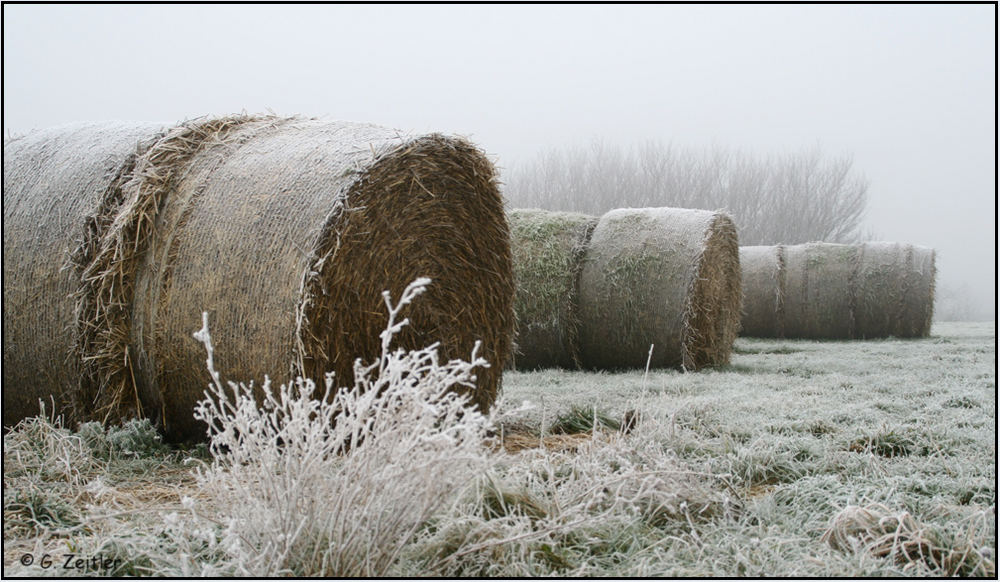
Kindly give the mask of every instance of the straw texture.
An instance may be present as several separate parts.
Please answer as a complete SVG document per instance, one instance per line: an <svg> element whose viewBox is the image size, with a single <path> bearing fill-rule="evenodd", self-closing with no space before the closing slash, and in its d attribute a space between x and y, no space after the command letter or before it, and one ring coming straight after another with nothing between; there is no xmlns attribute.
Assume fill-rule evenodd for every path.
<svg viewBox="0 0 1000 582"><path fill-rule="evenodd" d="M741 335L756 337L783 337L784 301L785 285L784 246L746 246L740 248L740 263L742 271L743 315L741 322Z"/></svg>
<svg viewBox="0 0 1000 582"><path fill-rule="evenodd" d="M396 336L395 347L420 348L439 341L442 357L468 359L477 340L483 342L479 354L492 363L467 390L476 406L485 411L498 396L502 364L507 360L512 341L514 288L509 231L492 164L469 142L440 135L408 136L374 125L246 115L195 120L170 129L137 152L133 138L118 158L92 154L80 141L94 141L93 134L74 142L59 132L37 138L41 152L64 150L96 184L87 204L64 212L91 228L73 241L20 251L47 264L61 247L64 256L75 247L70 274L83 284L61 286L58 297L69 299L56 317L39 325L64 344L51 349L26 336L20 346L71 362L62 384L45 382L39 393L73 392L82 416L106 421L140 415L154 419L172 441L201 439L206 429L193 419L192 411L208 383L204 349L190 335L200 326L201 312L207 310L216 350L216 367L226 380L286 382L299 373L321 381L325 371L335 371L337 386L352 386L354 360L374 361L387 315L382 290L396 297L416 277L431 277L429 290L405 310L411 324ZM5 172L5 209L24 225L5 233L5 249L31 241L29 221L7 204L8 182L17 188L26 208L48 194L31 187L42 171L62 176L67 162L25 153L16 173ZM8 362L8 343L5 337L5 378L25 357ZM132 134L145 135L147 125L126 126ZM38 275L50 286L50 271Z"/></svg>
<svg viewBox="0 0 1000 582"><path fill-rule="evenodd" d="M516 349L513 359L514 368L525 370L549 367L580 368L578 335L579 331L578 299L579 279L583 256L592 232L598 221L597 217L576 213L546 211L537 209L514 209L509 214L514 271L517 287L515 299L515 312L517 319Z"/></svg>
<svg viewBox="0 0 1000 582"><path fill-rule="evenodd" d="M35 132L4 143L3 246L4 328L3 383L3 426L8 426L39 412L38 399L46 401L48 411L70 412L71 396L79 388L84 365L74 354L75 303L73 296L82 287L79 275L71 266L71 255L97 226L93 221L111 191L115 191L139 155L162 131L160 124L132 124L111 122L73 124Z"/></svg>
<svg viewBox="0 0 1000 582"><path fill-rule="evenodd" d="M819 243L792 246L744 247L740 249L745 296L742 334L747 336L825 339L857 339L893 337L916 338L929 336L932 321L935 283L935 252L929 248L894 242L868 242L857 245Z"/></svg>
<svg viewBox="0 0 1000 582"><path fill-rule="evenodd" d="M219 118L190 121L173 128L138 156L134 163L120 172L120 179L106 191L101 207L89 220L87 235L73 254L73 265L81 280L81 286L74 294L76 305L75 349L85 368L74 402L80 417L106 422L144 416L143 405L137 382L137 350L130 346L136 281L140 274L140 266L158 226L156 220L171 190L186 170L191 159L212 145L227 142L240 126L257 123L257 118L241 115Z"/></svg>
<svg viewBox="0 0 1000 582"><path fill-rule="evenodd" d="M933 307L935 272L933 250L924 247L890 242L868 242L861 245L861 259L859 265L856 322L856 335L860 338L873 338L891 336L904 338L929 336Z"/></svg>
<svg viewBox="0 0 1000 582"><path fill-rule="evenodd" d="M641 368L646 365L651 343L654 347L650 363L651 367L680 367L690 370L727 363L739 328L741 295L738 244L735 226L727 216L715 212L668 208L614 209L602 216L594 231L584 259L580 280L581 355L584 367L602 369Z"/></svg>
<svg viewBox="0 0 1000 582"><path fill-rule="evenodd" d="M860 249L855 245L827 243L809 243L785 247L786 282L784 330L786 337L814 339L826 338L835 339L849 339L854 337L854 308L856 300L856 267Z"/></svg>
<svg viewBox="0 0 1000 582"><path fill-rule="evenodd" d="M215 145L191 161L183 179L173 190L161 217L142 277L132 340L140 359L141 390L173 439L191 439L205 432L189 415L205 386L204 353L189 336L203 309L209 311L219 370L229 379L246 381L270 374L273 381L282 383L299 374L318 379L327 371L335 371L337 385L353 385L354 360L373 361L381 349L379 335L387 319L382 290L398 298L407 284L417 277L431 277L431 287L404 312L411 322L397 337L396 346L416 349L440 341L442 358L468 358L477 339L484 343L480 353L494 366L480 372L471 396L478 407L486 411L499 392L501 367L508 355L513 327L513 277L507 224L491 163L468 142L436 135L411 138L378 126L301 120L285 120L238 130L253 136Z"/></svg>

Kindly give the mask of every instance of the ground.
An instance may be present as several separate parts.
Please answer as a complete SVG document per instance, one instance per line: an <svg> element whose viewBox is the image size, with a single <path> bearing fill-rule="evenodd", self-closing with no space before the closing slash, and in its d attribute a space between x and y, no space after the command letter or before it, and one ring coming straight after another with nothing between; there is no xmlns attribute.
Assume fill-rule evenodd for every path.
<svg viewBox="0 0 1000 582"><path fill-rule="evenodd" d="M659 370L614 373L553 370L505 373L499 423L490 438L489 466L481 484L466 492L414 536L389 573L401 575L839 576L947 575L996 576L996 338L995 323L935 323L929 339L829 341L738 339L729 366L692 373ZM168 451L152 446L130 456L64 451L63 469L49 455L43 463L14 466L11 436L5 437L4 568L6 575L73 575L85 572L42 569L36 557L71 553L120 557L128 568L97 573L178 574L167 557L128 555L153 551L133 539L164 534L152 526L204 499L183 458L208 459L201 450ZM121 531L127 526L135 530L124 544ZM23 567L21 560L30 554L34 563ZM102 522L87 521L98 512Z"/></svg>

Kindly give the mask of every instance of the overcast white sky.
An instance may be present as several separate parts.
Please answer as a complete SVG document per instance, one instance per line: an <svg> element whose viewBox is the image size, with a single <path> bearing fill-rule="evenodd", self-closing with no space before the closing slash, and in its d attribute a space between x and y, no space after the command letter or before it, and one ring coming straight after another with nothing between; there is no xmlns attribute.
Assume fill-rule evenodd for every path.
<svg viewBox="0 0 1000 582"><path fill-rule="evenodd" d="M434 131L467 135L504 166L525 161L543 150L601 138L625 146L652 139L684 146L720 145L763 154L799 151L819 143L828 154L854 154L855 167L872 181L866 225L882 239L930 246L938 250L938 286L963 287L992 311L996 292L996 7L992 5L550 5L441 6L250 5L7 5L3 6L3 132L15 134L72 121L118 119L170 122L210 114L273 112L371 122L417 132Z"/></svg>

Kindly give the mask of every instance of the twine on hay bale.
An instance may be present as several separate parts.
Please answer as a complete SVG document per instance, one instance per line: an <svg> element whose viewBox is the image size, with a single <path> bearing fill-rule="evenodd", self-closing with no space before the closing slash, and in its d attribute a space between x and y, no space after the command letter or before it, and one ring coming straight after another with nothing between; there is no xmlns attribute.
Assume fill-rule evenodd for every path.
<svg viewBox="0 0 1000 582"><path fill-rule="evenodd" d="M440 135L408 136L372 125L293 119L246 124L191 158L166 200L137 281L133 332L138 388L148 414L159 417L170 439L204 438L205 428L190 415L208 380L202 347L190 337L202 311L209 311L217 367L228 379L245 381L270 375L274 382L286 382L298 374L320 380L326 371L334 371L336 386L353 386L353 366L357 357L371 363L381 351L380 334L387 322L382 290L398 299L406 285L419 276L433 280L426 292L403 312L411 322L395 339L394 346L415 350L440 341L442 359L469 358L476 341L482 340L480 354L493 365L477 372L477 386L465 389L483 412L495 401L511 343L514 287L507 223L492 165L482 152L464 140Z"/></svg>
<svg viewBox="0 0 1000 582"><path fill-rule="evenodd" d="M548 211L536 209L514 209L509 214L512 252L515 278L517 285L514 308L517 321L516 346L512 360L515 368L525 370L549 367L580 368L578 337L579 330L578 301L579 277L584 253L598 218L578 213Z"/></svg>
<svg viewBox="0 0 1000 582"><path fill-rule="evenodd" d="M741 308L741 277L736 229L729 216L717 212L669 208L614 209L600 218L585 255L580 280L581 355L584 367L606 369L641 368L646 365L651 343L655 345L650 362L651 367L680 367L689 370L728 363L733 342L738 332Z"/></svg>
<svg viewBox="0 0 1000 582"><path fill-rule="evenodd" d="M868 242L861 244L810 243L803 245L741 248L745 301L742 334L747 336L822 339L856 339L894 337L928 337L932 320L935 282L935 252L931 249L907 244L888 242Z"/></svg>
<svg viewBox="0 0 1000 582"><path fill-rule="evenodd" d="M784 300L785 286L784 247L780 246L752 246L740 247L740 263L742 271L743 311L741 322L741 335L756 337L783 337Z"/></svg>
<svg viewBox="0 0 1000 582"><path fill-rule="evenodd" d="M162 124L133 124L107 122L73 124L34 132L4 143L3 233L4 323L3 388L3 426L9 426L39 413L38 399L46 401L50 410L55 403L57 412L71 414L72 394L77 391L85 366L74 354L75 302L71 296L80 290L80 277L69 264L71 252L87 239L89 230L102 227L91 220L100 214L108 192L116 189L141 153L162 133Z"/></svg>

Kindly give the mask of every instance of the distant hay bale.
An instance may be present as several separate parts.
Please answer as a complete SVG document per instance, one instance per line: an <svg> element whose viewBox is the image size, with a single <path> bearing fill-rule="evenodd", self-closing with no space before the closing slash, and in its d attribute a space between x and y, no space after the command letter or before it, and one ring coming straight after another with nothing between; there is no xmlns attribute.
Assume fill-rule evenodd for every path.
<svg viewBox="0 0 1000 582"><path fill-rule="evenodd" d="M741 335L756 337L783 337L784 298L785 288L784 246L747 246L740 248L740 263L742 271L743 315L741 321Z"/></svg>
<svg viewBox="0 0 1000 582"><path fill-rule="evenodd" d="M115 198L104 204L107 215L76 255L75 267L89 286L77 294L78 358L92 363L78 393L102 421L139 413L157 421L171 440L204 439L207 430L191 415L208 382L204 348L191 337L206 310L216 348L215 363L225 379L285 382L300 374L322 381L325 371L336 371L336 385L353 386L354 359L372 362L381 351L380 336L388 318L381 291L398 299L406 285L419 276L433 279L426 292L402 312L412 323L396 336L394 347L417 349L439 341L441 358L469 358L476 340L483 341L479 353L493 365L477 373L477 384L467 392L482 411L494 403L512 338L514 287L508 227L492 164L469 142L440 135L408 136L373 125L268 117L238 116L189 122L173 129L138 158ZM113 308L119 302L129 307L123 315Z"/></svg>
<svg viewBox="0 0 1000 582"><path fill-rule="evenodd" d="M858 246L832 243L809 243L802 245L786 246L784 253L786 270L784 304L784 337L815 339L849 339L854 337L855 276L859 250Z"/></svg>
<svg viewBox="0 0 1000 582"><path fill-rule="evenodd" d="M727 363L739 328L741 305L741 277L736 229L729 217L721 213L673 208L615 209L601 217L594 231L584 259L580 280L581 357L584 367L609 369L645 367L651 343L654 347L650 364L654 367L682 367L689 370Z"/></svg>
<svg viewBox="0 0 1000 582"><path fill-rule="evenodd" d="M904 296L904 303L907 308L900 320L902 325L893 333L898 337L929 337L933 318L936 281L936 253L934 249L912 245L912 261L908 262L909 268L907 275L907 292Z"/></svg>
<svg viewBox="0 0 1000 582"><path fill-rule="evenodd" d="M902 338L925 337L929 335L933 309L935 271L934 250L913 245L889 242L870 242L862 244L857 280L856 336L860 338L875 338L893 336Z"/></svg>
<svg viewBox="0 0 1000 582"><path fill-rule="evenodd" d="M517 369L533 369L545 367L579 368L578 322L578 299L579 277L584 252L599 218L582 214L531 209L514 209L509 214L514 271L517 288L514 307L517 322L516 349L512 360Z"/></svg>
<svg viewBox="0 0 1000 582"><path fill-rule="evenodd" d="M935 281L934 250L922 247L892 242L870 242L854 245L819 243L790 246L744 247L740 250L744 284L743 336L820 339L840 339L898 337L928 337L931 325Z"/></svg>
<svg viewBox="0 0 1000 582"><path fill-rule="evenodd" d="M80 289L80 279L69 265L70 254L96 225L91 219L98 215L109 190L114 190L140 153L161 133L161 124L81 123L33 132L4 143L3 232L3 332L3 426L9 426L39 413L38 400L43 400L58 413L70 413L68 397L76 390L83 374L82 362L73 356L74 302L71 296Z"/></svg>

